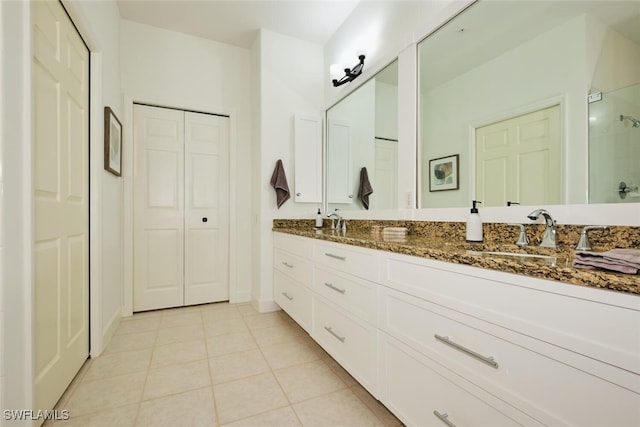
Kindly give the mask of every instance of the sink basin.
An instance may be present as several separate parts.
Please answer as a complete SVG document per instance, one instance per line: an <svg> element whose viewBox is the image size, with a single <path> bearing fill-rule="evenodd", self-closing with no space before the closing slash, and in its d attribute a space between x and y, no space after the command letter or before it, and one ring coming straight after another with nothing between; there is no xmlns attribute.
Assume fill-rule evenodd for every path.
<svg viewBox="0 0 640 427"><path fill-rule="evenodd" d="M494 258L508 259L520 262L529 262L542 265L552 266L556 266L557 262L557 257L553 256L509 252L489 251L478 251L468 250L466 253L470 255Z"/></svg>

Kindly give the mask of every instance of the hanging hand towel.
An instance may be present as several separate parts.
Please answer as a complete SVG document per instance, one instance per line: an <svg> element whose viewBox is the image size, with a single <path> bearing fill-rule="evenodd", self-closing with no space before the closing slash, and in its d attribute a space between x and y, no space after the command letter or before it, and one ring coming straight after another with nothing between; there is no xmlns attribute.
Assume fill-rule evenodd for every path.
<svg viewBox="0 0 640 427"><path fill-rule="evenodd" d="M369 207L369 196L374 192L369 181L366 167L362 167L360 174L360 181L358 193L358 197L362 202L363 205L368 211Z"/></svg>
<svg viewBox="0 0 640 427"><path fill-rule="evenodd" d="M281 159L278 159L270 181L271 186L275 189L278 209L282 206L282 204L290 198L289 188L288 185L283 165Z"/></svg>

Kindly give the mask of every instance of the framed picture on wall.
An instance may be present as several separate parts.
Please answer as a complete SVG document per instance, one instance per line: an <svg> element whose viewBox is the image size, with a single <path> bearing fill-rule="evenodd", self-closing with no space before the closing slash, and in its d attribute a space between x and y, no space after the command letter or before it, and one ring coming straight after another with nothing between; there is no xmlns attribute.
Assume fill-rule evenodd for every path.
<svg viewBox="0 0 640 427"><path fill-rule="evenodd" d="M459 189L459 154L429 160L429 192L451 190L455 190Z"/></svg>
<svg viewBox="0 0 640 427"><path fill-rule="evenodd" d="M104 167L106 170L117 176L121 176L122 154L122 125L110 107L106 106L104 112Z"/></svg>

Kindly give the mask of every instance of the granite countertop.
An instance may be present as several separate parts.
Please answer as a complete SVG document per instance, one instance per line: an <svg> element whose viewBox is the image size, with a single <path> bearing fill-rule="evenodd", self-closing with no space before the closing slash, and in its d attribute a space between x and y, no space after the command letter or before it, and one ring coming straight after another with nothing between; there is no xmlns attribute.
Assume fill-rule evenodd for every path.
<svg viewBox="0 0 640 427"><path fill-rule="evenodd" d="M538 278L554 280L569 284L586 286L633 294L640 294L640 275L619 274L605 271L572 268L573 254L573 247L561 246L557 249L542 248L533 244L522 248L514 244L476 243L468 243L460 239L446 239L439 236L410 233L405 240L385 239L380 233L374 233L368 228L355 228L344 233L326 228L317 230L309 226L301 227L294 223L281 222L274 225L273 231L357 246L438 260L452 263L468 265ZM487 251L521 253L526 257L515 257L495 255L478 255L473 252L489 252ZM539 255L556 258L554 265L541 258L527 257L525 255Z"/></svg>

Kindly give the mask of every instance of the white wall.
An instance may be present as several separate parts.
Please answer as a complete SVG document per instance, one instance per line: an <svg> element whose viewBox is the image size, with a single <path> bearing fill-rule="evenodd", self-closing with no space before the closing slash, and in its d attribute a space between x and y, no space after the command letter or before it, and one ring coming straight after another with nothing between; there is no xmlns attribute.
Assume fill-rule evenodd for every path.
<svg viewBox="0 0 640 427"><path fill-rule="evenodd" d="M230 218L230 283L230 298L232 302L249 301L252 283L252 261L248 254L252 252L251 230L247 225L251 223L252 195L252 177L251 148L252 110L250 84L251 56L249 50L188 35L160 29L122 19L121 25L120 52L122 88L126 101L128 112L125 116L128 140L125 139L125 156L132 159L131 140L131 103L136 102L204 112L230 115L230 138L231 142L230 165L230 203L232 212ZM132 295L131 266L125 266L125 301L130 308ZM125 199L125 219L130 223L132 214L130 202ZM131 238L130 234L124 248L131 248ZM131 174L131 165L126 166Z"/></svg>
<svg viewBox="0 0 640 427"><path fill-rule="evenodd" d="M272 222L274 218L314 218L320 203L296 203L293 196L277 210L275 192L269 183L277 159L282 159L290 190L294 189L294 157L293 118L295 113L311 113L320 114L323 109L323 55L321 46L262 29L252 48L252 57L260 59L253 81L255 86L253 90L257 97L254 101L260 106L255 119L260 121L260 125L254 127L258 133L253 136L254 166L256 177L253 184L255 225L253 239L258 252L254 258L254 286L252 299L260 310L274 309L272 266L273 262L272 239Z"/></svg>

